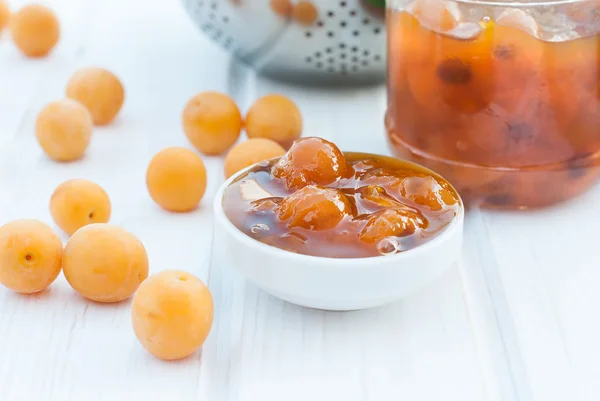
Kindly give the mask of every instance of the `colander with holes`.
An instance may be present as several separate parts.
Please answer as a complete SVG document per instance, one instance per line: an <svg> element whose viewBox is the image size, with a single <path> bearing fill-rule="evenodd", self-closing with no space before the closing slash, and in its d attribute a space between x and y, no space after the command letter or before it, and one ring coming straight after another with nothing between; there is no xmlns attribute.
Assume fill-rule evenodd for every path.
<svg viewBox="0 0 600 401"><path fill-rule="evenodd" d="M275 78L303 83L339 84L378 83L385 79L386 65L385 0L182 0L185 8L193 21L206 35L232 53L239 59L255 68L258 72Z"/></svg>

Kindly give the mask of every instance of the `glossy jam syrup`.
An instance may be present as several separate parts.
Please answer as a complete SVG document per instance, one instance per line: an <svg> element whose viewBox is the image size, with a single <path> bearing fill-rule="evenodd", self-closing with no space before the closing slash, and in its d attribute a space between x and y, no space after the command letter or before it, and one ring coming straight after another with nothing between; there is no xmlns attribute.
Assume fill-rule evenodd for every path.
<svg viewBox="0 0 600 401"><path fill-rule="evenodd" d="M393 254L419 246L440 234L460 212L460 201L454 189L440 177L412 164L388 157L354 153L338 154L334 164L342 166L337 179L331 180L330 168L323 176L316 175L313 167L313 179L326 182L318 185L311 179L298 181L301 170L307 166L319 166L313 163L290 165L288 155L293 152L297 142L286 155L276 161L261 163L239 177L226 189L223 201L225 213L231 222L245 234L261 242L296 253L333 258L359 258ZM329 163L323 158L319 163Z"/></svg>
<svg viewBox="0 0 600 401"><path fill-rule="evenodd" d="M398 156L419 163L441 174L454 185L467 205L501 208L524 208L548 206L576 196L584 192L600 179L600 40L598 35L563 41L544 41L536 37L538 27L533 19L520 10L510 10L506 19L482 18L479 22L459 23L449 7L436 13L430 7L427 16L413 3L405 8L411 12L388 10L388 106L386 122L390 142ZM441 0L435 4L452 4Z"/></svg>

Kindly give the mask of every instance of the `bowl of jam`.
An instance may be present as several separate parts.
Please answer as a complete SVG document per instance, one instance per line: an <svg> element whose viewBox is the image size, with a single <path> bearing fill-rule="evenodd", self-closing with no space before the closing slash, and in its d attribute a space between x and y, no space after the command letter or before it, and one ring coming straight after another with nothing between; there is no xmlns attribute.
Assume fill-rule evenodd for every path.
<svg viewBox="0 0 600 401"><path fill-rule="evenodd" d="M409 294L439 276L457 260L461 248L464 208L460 196L448 181L432 171L413 163L386 156L354 152L342 152L335 144L320 138L308 137L297 140L284 156L258 163L239 172L224 183L217 194L214 205L219 239L225 242L230 262L250 281L263 290L284 300L307 307L330 310L356 310L383 305Z"/></svg>

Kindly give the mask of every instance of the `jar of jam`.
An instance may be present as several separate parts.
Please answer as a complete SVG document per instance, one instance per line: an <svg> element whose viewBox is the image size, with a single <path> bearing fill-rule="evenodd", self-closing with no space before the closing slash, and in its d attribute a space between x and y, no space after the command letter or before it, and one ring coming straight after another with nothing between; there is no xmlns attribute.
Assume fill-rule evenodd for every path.
<svg viewBox="0 0 600 401"><path fill-rule="evenodd" d="M529 208L547 206L572 198L588 190L600 177L600 0L527 2L416 0L387 0L388 54L388 103L386 125L390 144L398 156L424 165L444 176L456 187L467 205L502 208Z"/></svg>

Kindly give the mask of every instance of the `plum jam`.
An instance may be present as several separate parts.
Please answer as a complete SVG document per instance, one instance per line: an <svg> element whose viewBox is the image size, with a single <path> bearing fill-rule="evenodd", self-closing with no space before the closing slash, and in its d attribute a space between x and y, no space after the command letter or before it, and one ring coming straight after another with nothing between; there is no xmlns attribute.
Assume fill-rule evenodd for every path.
<svg viewBox="0 0 600 401"><path fill-rule="evenodd" d="M520 2L419 0L415 1L389 0L388 5L388 106L386 117L388 136L396 155L423 165L441 174L454 185L467 205L501 208L526 208L548 206L582 194L598 181L600 174L600 2L588 0L572 2Z"/></svg>
<svg viewBox="0 0 600 401"><path fill-rule="evenodd" d="M390 157L356 153L343 153L332 143L320 138L311 137L297 140L286 154L280 158L255 165L232 182L224 192L223 203L226 216L240 231L261 242L284 250L307 255L336 258L360 258L394 254L411 249L427 242L445 230L460 211L461 200L453 187L440 176L419 166Z"/></svg>

